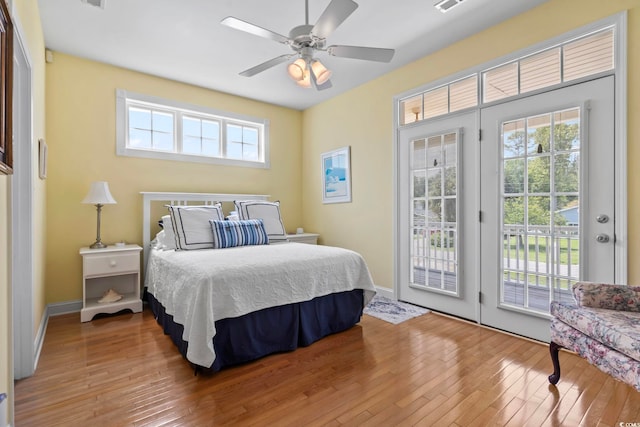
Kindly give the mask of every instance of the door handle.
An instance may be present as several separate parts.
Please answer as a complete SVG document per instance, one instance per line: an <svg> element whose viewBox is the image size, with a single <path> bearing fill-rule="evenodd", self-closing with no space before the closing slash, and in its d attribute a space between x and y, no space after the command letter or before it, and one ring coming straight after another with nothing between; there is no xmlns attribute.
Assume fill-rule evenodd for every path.
<svg viewBox="0 0 640 427"><path fill-rule="evenodd" d="M595 239L596 239L597 242L601 243L605 243L609 242L610 239L608 235L606 234L598 234Z"/></svg>

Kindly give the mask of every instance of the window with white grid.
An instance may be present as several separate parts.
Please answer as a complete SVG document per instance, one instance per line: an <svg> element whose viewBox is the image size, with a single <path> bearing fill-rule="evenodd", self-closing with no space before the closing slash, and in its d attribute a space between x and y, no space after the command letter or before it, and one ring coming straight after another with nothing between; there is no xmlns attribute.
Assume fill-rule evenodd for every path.
<svg viewBox="0 0 640 427"><path fill-rule="evenodd" d="M205 107L184 104L169 100L117 90L117 154L125 156L242 166L268 168L268 120L213 110Z"/></svg>

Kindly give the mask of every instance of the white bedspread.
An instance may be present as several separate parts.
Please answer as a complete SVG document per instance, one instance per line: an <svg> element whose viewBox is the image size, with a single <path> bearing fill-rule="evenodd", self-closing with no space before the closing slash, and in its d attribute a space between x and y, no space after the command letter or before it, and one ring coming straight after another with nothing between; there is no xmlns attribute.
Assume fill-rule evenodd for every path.
<svg viewBox="0 0 640 427"><path fill-rule="evenodd" d="M265 308L306 301L332 293L360 289L364 290L364 305L368 303L376 292L368 269L362 257L357 253L346 249L297 243L276 244L218 249L206 249L190 251L151 251L148 263L145 284L148 289L173 317L174 321L184 326L183 340L188 341L187 359L193 363L210 368L215 359L212 340L216 332L214 322L221 319L236 317Z"/></svg>

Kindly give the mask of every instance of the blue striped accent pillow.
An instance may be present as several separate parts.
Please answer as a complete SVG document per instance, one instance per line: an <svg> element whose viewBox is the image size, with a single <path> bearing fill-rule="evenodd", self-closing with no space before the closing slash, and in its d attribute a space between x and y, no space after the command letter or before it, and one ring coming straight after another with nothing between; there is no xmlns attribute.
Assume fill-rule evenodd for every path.
<svg viewBox="0 0 640 427"><path fill-rule="evenodd" d="M262 219L255 219L251 220L232 221L226 220L210 220L213 233L213 245L214 249L250 245L264 245L269 243L269 239Z"/></svg>

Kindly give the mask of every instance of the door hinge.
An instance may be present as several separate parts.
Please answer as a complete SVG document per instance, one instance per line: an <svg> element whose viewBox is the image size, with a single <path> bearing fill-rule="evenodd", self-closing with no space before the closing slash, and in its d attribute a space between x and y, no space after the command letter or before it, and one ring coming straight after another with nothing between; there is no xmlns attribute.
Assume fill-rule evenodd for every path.
<svg viewBox="0 0 640 427"><path fill-rule="evenodd" d="M478 301L481 305L483 301L481 300L483 300L482 296L482 292L479 292L478 295Z"/></svg>
<svg viewBox="0 0 640 427"><path fill-rule="evenodd" d="M479 211L478 214L478 221L481 222L482 222L482 211Z"/></svg>
<svg viewBox="0 0 640 427"><path fill-rule="evenodd" d="M480 128L478 131L478 140L481 141L482 139L482 131Z"/></svg>

